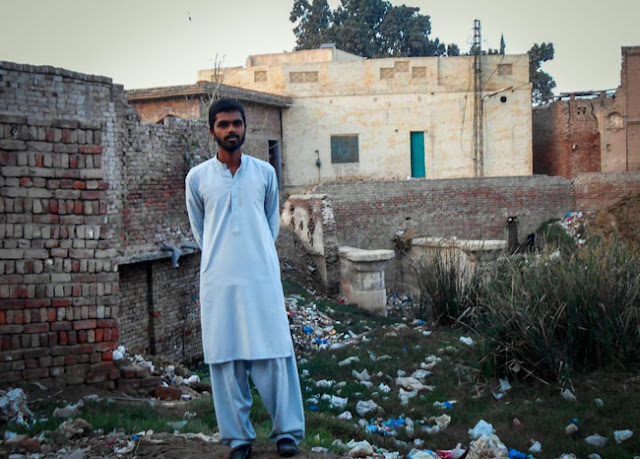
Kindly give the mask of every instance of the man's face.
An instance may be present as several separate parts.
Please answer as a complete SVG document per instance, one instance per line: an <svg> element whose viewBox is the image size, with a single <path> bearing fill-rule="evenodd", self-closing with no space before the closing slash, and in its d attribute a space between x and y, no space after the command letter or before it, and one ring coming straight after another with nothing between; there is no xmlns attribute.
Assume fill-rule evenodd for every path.
<svg viewBox="0 0 640 459"><path fill-rule="evenodd" d="M217 144L223 149L231 153L235 152L243 145L245 138L245 126L240 112L235 111L233 112L220 112L216 114L214 126L210 131Z"/></svg>

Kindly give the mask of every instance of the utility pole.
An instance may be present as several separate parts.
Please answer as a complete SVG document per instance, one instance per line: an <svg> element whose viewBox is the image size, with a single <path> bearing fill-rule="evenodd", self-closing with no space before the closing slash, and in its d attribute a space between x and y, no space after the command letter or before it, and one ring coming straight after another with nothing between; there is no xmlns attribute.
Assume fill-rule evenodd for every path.
<svg viewBox="0 0 640 459"><path fill-rule="evenodd" d="M474 77L474 119L473 132L474 154L475 176L479 177L483 176L483 118L482 95L481 58L481 33L480 20L474 19L474 36L473 43L474 65L473 69Z"/></svg>

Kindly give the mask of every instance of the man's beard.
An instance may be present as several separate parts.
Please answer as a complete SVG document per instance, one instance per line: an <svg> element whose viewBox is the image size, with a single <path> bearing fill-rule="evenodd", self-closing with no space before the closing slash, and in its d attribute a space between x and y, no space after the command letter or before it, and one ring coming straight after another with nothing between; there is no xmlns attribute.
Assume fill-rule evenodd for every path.
<svg viewBox="0 0 640 459"><path fill-rule="evenodd" d="M221 139L214 135L214 138L217 144L225 150L231 153L235 153L243 144L245 140L245 133L241 136L235 135L230 135L222 139Z"/></svg>

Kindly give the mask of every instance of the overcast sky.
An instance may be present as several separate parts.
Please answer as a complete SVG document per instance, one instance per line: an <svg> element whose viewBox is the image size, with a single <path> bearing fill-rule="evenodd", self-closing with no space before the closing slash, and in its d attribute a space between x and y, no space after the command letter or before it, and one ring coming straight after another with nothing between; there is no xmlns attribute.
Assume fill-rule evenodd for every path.
<svg viewBox="0 0 640 459"><path fill-rule="evenodd" d="M290 51L296 45L289 16L293 0L47 0L0 0L0 60L39 65L51 65L85 73L108 76L128 89L196 83L198 70L213 67L217 58L225 66L244 66L247 55ZM573 91L617 88L620 77L620 46L640 45L640 0L408 0L404 1L391 0L394 5L404 4L420 7L421 13L431 15L432 34L447 43L457 43L463 51L469 50L474 19L481 19L483 48L499 48L500 34L504 34L507 54L525 53L534 43L553 42L556 52L555 59L543 65L543 69L552 75L557 83L556 93ZM329 0L333 8L339 0Z"/></svg>

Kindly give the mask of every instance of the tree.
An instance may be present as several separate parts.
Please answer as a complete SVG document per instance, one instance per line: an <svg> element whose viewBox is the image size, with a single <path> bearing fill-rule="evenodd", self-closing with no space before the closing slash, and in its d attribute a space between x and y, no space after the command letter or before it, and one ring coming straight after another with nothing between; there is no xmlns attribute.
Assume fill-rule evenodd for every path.
<svg viewBox="0 0 640 459"><path fill-rule="evenodd" d="M553 99L553 90L556 86L556 83L551 75L541 70L541 63L554 59L554 48L552 43L543 43L539 45L535 43L528 52L529 58L529 71L530 81L533 85L532 90L532 101L534 105L545 103Z"/></svg>
<svg viewBox="0 0 640 459"><path fill-rule="evenodd" d="M333 42L339 49L368 58L399 56L413 57L418 56L436 56L459 55L461 50L454 44L447 45L436 38L430 39L431 27L430 16L420 14L418 7L396 6L385 0L341 0L341 4L332 12L326 0L295 0L290 16L290 21L295 24L294 31L297 42L296 50L319 48L322 43Z"/></svg>
<svg viewBox="0 0 640 459"><path fill-rule="evenodd" d="M294 33L297 39L297 45L296 49L312 49L317 48L321 45L332 41L330 28L333 22L333 14L329 7L327 0L313 0L311 4L306 0L295 0L290 16L290 22L298 22L294 29Z"/></svg>

